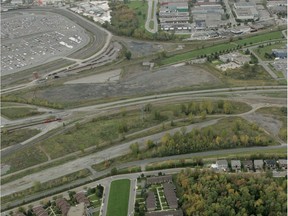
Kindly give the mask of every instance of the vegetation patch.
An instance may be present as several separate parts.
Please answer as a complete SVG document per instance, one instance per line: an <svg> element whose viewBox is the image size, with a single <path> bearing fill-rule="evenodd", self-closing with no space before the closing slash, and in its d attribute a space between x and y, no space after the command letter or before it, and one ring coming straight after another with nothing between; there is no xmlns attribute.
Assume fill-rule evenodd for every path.
<svg viewBox="0 0 288 216"><path fill-rule="evenodd" d="M114 215L121 216L127 216L128 210L129 195L130 189L130 180L126 179L121 179L123 180L116 180L111 183L111 187L110 189L108 205L107 212L107 216L116 216Z"/></svg>
<svg viewBox="0 0 288 216"><path fill-rule="evenodd" d="M285 106L281 107L265 107L261 108L256 111L258 113L263 114L266 116L267 116L278 119L279 120L282 122L282 125L279 132L278 136L285 142L287 141L287 107L283 107Z"/></svg>
<svg viewBox="0 0 288 216"><path fill-rule="evenodd" d="M43 114L45 112L38 112L36 108L24 107L12 107L10 108L2 108L1 111L1 115L10 119L14 119L25 118L37 115Z"/></svg>
<svg viewBox="0 0 288 216"><path fill-rule="evenodd" d="M263 60L265 61L274 59L274 56L272 54L272 49L278 49L282 48L286 49L286 44L280 41L278 43L272 44L270 43L266 45L259 45L258 48L255 49L255 51L257 55L258 56Z"/></svg>
<svg viewBox="0 0 288 216"><path fill-rule="evenodd" d="M47 161L47 158L45 154L38 148L34 146L32 147L28 147L20 151L18 151L6 157L2 157L2 163L11 165L11 170L10 168L9 173L17 171L25 168L31 166L42 163Z"/></svg>
<svg viewBox="0 0 288 216"><path fill-rule="evenodd" d="M177 175L177 186L179 197L181 197L179 201L185 214L190 215L211 215L215 214L220 215L285 215L287 210L287 183L285 178L274 178L268 177L263 174L246 173L236 174L217 173L209 171L192 171L188 169ZM200 213L205 211L205 214Z"/></svg>
<svg viewBox="0 0 288 216"><path fill-rule="evenodd" d="M11 146L22 142L29 139L30 138L34 136L40 132L39 130L35 129L21 129L17 130L10 132L3 133L1 136L1 149L3 149L9 146Z"/></svg>
<svg viewBox="0 0 288 216"><path fill-rule="evenodd" d="M272 32L259 35L235 41L236 44L240 45L244 45L244 46L248 45L262 42L272 40L278 39L282 39L283 37L281 31L274 31L276 32Z"/></svg>
<svg viewBox="0 0 288 216"><path fill-rule="evenodd" d="M173 135L167 134L161 138L161 142L157 145L151 147L151 149L145 152L146 156L154 157L174 155L181 154L211 150L216 149L222 149L242 147L257 146L262 146L273 145L277 143L256 125L252 124L245 120L239 117L228 117L221 120L216 124L205 128L200 129L194 129L190 132L186 132L185 127L181 132L177 132Z"/></svg>

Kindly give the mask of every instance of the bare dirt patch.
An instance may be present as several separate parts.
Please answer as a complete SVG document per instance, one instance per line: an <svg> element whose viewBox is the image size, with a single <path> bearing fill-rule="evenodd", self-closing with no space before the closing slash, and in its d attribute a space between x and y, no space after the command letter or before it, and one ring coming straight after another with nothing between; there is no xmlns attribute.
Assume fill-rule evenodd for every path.
<svg viewBox="0 0 288 216"><path fill-rule="evenodd" d="M125 72L118 82L111 83L107 83L70 84L48 89L42 90L37 93L37 97L44 98L51 101L60 102L72 102L82 100L100 99L101 98L124 96L141 95L151 93L159 93L164 91L179 90L189 87L200 86L208 84L209 85L219 85L220 80L199 66L189 65L183 66L176 67L172 66L159 69L155 71L151 71L148 69L139 71L135 71L135 68Z"/></svg>
<svg viewBox="0 0 288 216"><path fill-rule="evenodd" d="M98 83L106 83L118 81L120 78L121 69L117 69L117 70L110 71L103 73L90 76L74 80L70 81L69 81L63 84L81 84Z"/></svg>
<svg viewBox="0 0 288 216"><path fill-rule="evenodd" d="M271 117L265 116L261 114L255 113L251 113L253 114L250 114L242 117L245 118L247 120L251 122L255 122L257 124L261 127L263 128L268 132L274 135L274 136L278 136L279 131L282 126L282 122L276 119Z"/></svg>

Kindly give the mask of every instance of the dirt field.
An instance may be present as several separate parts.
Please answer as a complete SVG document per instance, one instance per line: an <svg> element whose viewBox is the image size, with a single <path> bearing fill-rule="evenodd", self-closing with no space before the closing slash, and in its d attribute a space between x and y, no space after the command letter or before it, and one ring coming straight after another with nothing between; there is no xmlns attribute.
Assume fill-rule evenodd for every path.
<svg viewBox="0 0 288 216"><path fill-rule="evenodd" d="M248 121L257 123L259 126L263 128L268 132L274 135L275 136L277 136L282 125L282 122L274 118L268 117L260 114L254 113L253 113L243 117Z"/></svg>
<svg viewBox="0 0 288 216"><path fill-rule="evenodd" d="M128 96L141 94L141 95L149 93L156 93L173 89L178 89L193 86L198 86L203 84L216 85L220 83L218 79L200 67L190 65L188 66L183 66L175 67L171 66L154 71L150 71L148 68L145 70L135 70L135 68L124 72L119 81L113 83L91 84L73 84L65 85L51 89L46 89L38 92L36 97L42 97L48 100L56 102L72 102L82 100L87 100L121 96Z"/></svg>

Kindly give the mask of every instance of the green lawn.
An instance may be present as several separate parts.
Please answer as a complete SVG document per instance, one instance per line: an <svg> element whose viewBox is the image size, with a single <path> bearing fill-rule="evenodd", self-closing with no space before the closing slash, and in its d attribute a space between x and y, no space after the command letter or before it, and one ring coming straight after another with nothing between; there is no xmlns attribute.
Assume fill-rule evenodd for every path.
<svg viewBox="0 0 288 216"><path fill-rule="evenodd" d="M232 49L236 47L237 47L237 45L232 43L228 43L224 44L221 44L196 50L191 51L186 53L180 54L175 55L167 58L161 61L160 64L164 65L167 64L171 64L187 60L194 58L200 55L209 55L209 54L221 51L225 51L228 49Z"/></svg>
<svg viewBox="0 0 288 216"><path fill-rule="evenodd" d="M129 8L132 8L135 12L137 16L139 23L139 28L145 29L145 24L147 16L148 9L148 5L147 1L143 2L142 0L137 0L139 1L130 1L128 4Z"/></svg>
<svg viewBox="0 0 288 216"><path fill-rule="evenodd" d="M266 33L259 35L255 36L240 40L234 41L239 45L246 45L263 42L266 41L277 39L281 39L283 35L282 35L281 31L276 31L274 32Z"/></svg>
<svg viewBox="0 0 288 216"><path fill-rule="evenodd" d="M7 133L3 133L1 137L1 149L24 141L34 136L40 132L39 130L35 129L22 129Z"/></svg>
<svg viewBox="0 0 288 216"><path fill-rule="evenodd" d="M24 107L17 107L13 108L3 108L1 109L1 113L3 116L13 120L16 119L28 117L38 115L43 114L43 112L38 112L36 108Z"/></svg>
<svg viewBox="0 0 288 216"><path fill-rule="evenodd" d="M108 207L107 212L107 216L127 216L128 210L129 195L130 187L130 180L126 179L121 179L123 180L116 180L111 183L111 187L110 189Z"/></svg>

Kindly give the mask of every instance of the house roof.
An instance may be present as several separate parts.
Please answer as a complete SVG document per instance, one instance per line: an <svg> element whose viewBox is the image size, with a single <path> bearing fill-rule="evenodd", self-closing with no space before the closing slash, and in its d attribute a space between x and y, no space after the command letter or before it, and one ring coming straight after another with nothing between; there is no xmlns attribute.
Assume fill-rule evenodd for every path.
<svg viewBox="0 0 288 216"><path fill-rule="evenodd" d="M42 206L35 206L37 207L33 207L33 211L36 216L48 216L48 214L44 209Z"/></svg>
<svg viewBox="0 0 288 216"><path fill-rule="evenodd" d="M149 191L148 194L146 201L146 205L147 209L152 209L150 208L155 209L156 207L156 201L154 193L155 192Z"/></svg>
<svg viewBox="0 0 288 216"><path fill-rule="evenodd" d="M263 160L254 160L254 166L263 166Z"/></svg>
<svg viewBox="0 0 288 216"><path fill-rule="evenodd" d="M253 166L253 161L251 160L246 160L242 161L242 163L244 167L247 166Z"/></svg>
<svg viewBox="0 0 288 216"><path fill-rule="evenodd" d="M279 159L278 162L280 165L287 165L287 159Z"/></svg>
<svg viewBox="0 0 288 216"><path fill-rule="evenodd" d="M276 165L276 161L273 159L267 159L269 160L264 160L265 164L270 165Z"/></svg>
<svg viewBox="0 0 288 216"><path fill-rule="evenodd" d="M60 198L56 200L56 205L59 209L60 207L60 209L62 213L62 215L66 216L70 208L70 204L63 198Z"/></svg>
<svg viewBox="0 0 288 216"><path fill-rule="evenodd" d="M90 201L89 200L85 195L83 192L78 192L80 193L75 194L75 197L78 203L85 203L87 206L90 205Z"/></svg>
<svg viewBox="0 0 288 216"><path fill-rule="evenodd" d="M233 167L237 167L235 166L240 167L241 167L241 163L240 160L231 160L231 166Z"/></svg>
<svg viewBox="0 0 288 216"><path fill-rule="evenodd" d="M181 210L169 210L167 211L163 211L153 212L149 212L144 215L148 216L183 216L183 211Z"/></svg>
<svg viewBox="0 0 288 216"><path fill-rule="evenodd" d="M165 175L163 176L153 177L147 178L147 184L154 184L158 183L171 182L172 180L172 175Z"/></svg>
<svg viewBox="0 0 288 216"><path fill-rule="evenodd" d="M168 204L170 208L176 206L178 207L178 203L176 194L174 190L175 188L174 184L170 183L164 183L163 186L164 190L164 194L166 198Z"/></svg>
<svg viewBox="0 0 288 216"><path fill-rule="evenodd" d="M218 166L227 166L228 168L228 164L227 160L217 160L216 163Z"/></svg>

